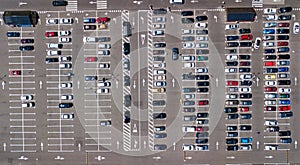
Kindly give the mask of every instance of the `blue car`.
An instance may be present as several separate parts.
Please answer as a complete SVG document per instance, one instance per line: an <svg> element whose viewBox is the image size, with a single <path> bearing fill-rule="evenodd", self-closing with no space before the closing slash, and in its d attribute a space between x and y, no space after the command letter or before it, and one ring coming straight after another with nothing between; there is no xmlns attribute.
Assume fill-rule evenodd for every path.
<svg viewBox="0 0 300 165"><path fill-rule="evenodd" d="M96 19L94 18L84 18L83 22L86 23L95 23L96 21Z"/></svg>
<svg viewBox="0 0 300 165"><path fill-rule="evenodd" d="M7 32L7 37L20 37L20 33L18 32Z"/></svg>
<svg viewBox="0 0 300 165"><path fill-rule="evenodd" d="M286 105L290 104L290 100L279 100L279 104L284 105Z"/></svg>
<svg viewBox="0 0 300 165"><path fill-rule="evenodd" d="M289 70L289 68L287 67L280 67L279 69L278 67L278 72L288 72Z"/></svg>
<svg viewBox="0 0 300 165"><path fill-rule="evenodd" d="M275 30L273 29L263 29L263 34L274 34L275 32Z"/></svg>
<svg viewBox="0 0 300 165"><path fill-rule="evenodd" d="M275 49L265 49L264 52L265 54L270 53L275 53Z"/></svg>
<svg viewBox="0 0 300 165"><path fill-rule="evenodd" d="M240 139L240 143L252 143L252 138L248 137L249 138L242 138Z"/></svg>

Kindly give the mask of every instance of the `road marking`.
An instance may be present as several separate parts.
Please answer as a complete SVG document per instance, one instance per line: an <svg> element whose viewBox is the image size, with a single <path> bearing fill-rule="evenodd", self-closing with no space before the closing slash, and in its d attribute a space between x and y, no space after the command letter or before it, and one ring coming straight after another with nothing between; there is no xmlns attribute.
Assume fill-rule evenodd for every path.
<svg viewBox="0 0 300 165"><path fill-rule="evenodd" d="M172 82L172 86L174 89L175 85L175 79L173 77Z"/></svg>
<svg viewBox="0 0 300 165"><path fill-rule="evenodd" d="M218 78L216 78L215 82L216 80L216 87L218 87Z"/></svg>
<svg viewBox="0 0 300 165"><path fill-rule="evenodd" d="M257 76L256 81L257 88L259 85L259 78Z"/></svg>
<svg viewBox="0 0 300 165"><path fill-rule="evenodd" d="M233 156L228 156L225 158L230 159L235 159L235 157Z"/></svg>
<svg viewBox="0 0 300 165"><path fill-rule="evenodd" d="M144 45L145 41L144 43L146 35L145 34L141 34L142 41L141 39L142 45Z"/></svg>
<svg viewBox="0 0 300 165"><path fill-rule="evenodd" d="M43 143L42 142L40 143L41 147L41 151L43 151Z"/></svg>
<svg viewBox="0 0 300 165"><path fill-rule="evenodd" d="M217 140L216 145L216 150L219 150L219 142Z"/></svg>
<svg viewBox="0 0 300 165"><path fill-rule="evenodd" d="M3 150L6 151L6 143L3 143Z"/></svg>
<svg viewBox="0 0 300 165"><path fill-rule="evenodd" d="M145 86L145 79L142 80L143 86Z"/></svg>
<svg viewBox="0 0 300 165"><path fill-rule="evenodd" d="M177 143L173 142L173 150L176 150L176 144Z"/></svg>
<svg viewBox="0 0 300 165"><path fill-rule="evenodd" d="M259 141L257 141L257 149L259 149Z"/></svg>
<svg viewBox="0 0 300 165"><path fill-rule="evenodd" d="M116 142L117 145L117 149L119 149L119 141Z"/></svg>
<svg viewBox="0 0 300 165"><path fill-rule="evenodd" d="M297 77L294 78L295 82L295 86L297 86Z"/></svg>
<svg viewBox="0 0 300 165"><path fill-rule="evenodd" d="M6 89L5 88L5 86L6 82L4 81L2 81L2 90Z"/></svg>
<svg viewBox="0 0 300 165"><path fill-rule="evenodd" d="M136 83L134 79L133 86L134 90L136 87Z"/></svg>
<svg viewBox="0 0 300 165"><path fill-rule="evenodd" d="M298 142L296 140L295 142L295 149L297 149L297 146Z"/></svg>

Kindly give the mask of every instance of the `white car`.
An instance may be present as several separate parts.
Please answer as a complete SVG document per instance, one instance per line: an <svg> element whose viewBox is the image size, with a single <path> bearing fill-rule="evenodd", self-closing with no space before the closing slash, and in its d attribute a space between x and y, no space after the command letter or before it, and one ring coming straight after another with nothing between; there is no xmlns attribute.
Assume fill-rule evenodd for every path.
<svg viewBox="0 0 300 165"><path fill-rule="evenodd" d="M182 147L183 151L190 151L194 150L195 146L191 144L189 145L183 145Z"/></svg>
<svg viewBox="0 0 300 165"><path fill-rule="evenodd" d="M154 20L152 21L157 22L166 22L166 17L154 17Z"/></svg>
<svg viewBox="0 0 300 165"><path fill-rule="evenodd" d="M225 68L225 73L236 73L237 72L237 68Z"/></svg>
<svg viewBox="0 0 300 165"><path fill-rule="evenodd" d="M24 100L32 100L33 99L33 95L23 95L19 97L21 98L19 99Z"/></svg>
<svg viewBox="0 0 300 165"><path fill-rule="evenodd" d="M263 11L264 14L276 14L276 8L265 8Z"/></svg>
<svg viewBox="0 0 300 165"><path fill-rule="evenodd" d="M256 37L254 45L255 50L256 49L258 49L262 40L260 37Z"/></svg>
<svg viewBox="0 0 300 165"><path fill-rule="evenodd" d="M59 38L59 42L62 43L67 43L71 42L72 39L70 38Z"/></svg>
<svg viewBox="0 0 300 165"><path fill-rule="evenodd" d="M35 107L35 103L33 102L28 102L26 103L22 103L22 107L24 108L29 107Z"/></svg>
<svg viewBox="0 0 300 165"><path fill-rule="evenodd" d="M196 71L198 73L207 73L208 71L208 69L206 68L197 68Z"/></svg>
<svg viewBox="0 0 300 165"><path fill-rule="evenodd" d="M275 22L266 22L264 25L265 29L266 28L276 27L277 25L277 23Z"/></svg>
<svg viewBox="0 0 300 165"><path fill-rule="evenodd" d="M61 95L60 99L63 100L73 100L73 95Z"/></svg>
<svg viewBox="0 0 300 165"><path fill-rule="evenodd" d="M266 93L265 96L266 99L277 98L277 94L273 93Z"/></svg>
<svg viewBox="0 0 300 165"><path fill-rule="evenodd" d="M60 65L59 63L59 68L63 69L72 68L72 64L70 63L61 63Z"/></svg>
<svg viewBox="0 0 300 165"><path fill-rule="evenodd" d="M61 55L61 51L55 50L49 50L48 52L47 50L47 55L50 56L52 56Z"/></svg>
<svg viewBox="0 0 300 165"><path fill-rule="evenodd" d="M266 145L265 148L265 150L277 150L278 148L278 146L276 145Z"/></svg>
<svg viewBox="0 0 300 165"><path fill-rule="evenodd" d="M186 99L194 99L195 98L195 94L185 94L184 97Z"/></svg>
<svg viewBox="0 0 300 165"><path fill-rule="evenodd" d="M278 88L278 93L290 93L291 92L291 88Z"/></svg>
<svg viewBox="0 0 300 165"><path fill-rule="evenodd" d="M251 150L252 149L252 145L250 144L246 145L240 145L240 150Z"/></svg>
<svg viewBox="0 0 300 165"><path fill-rule="evenodd" d="M110 68L110 63L99 63L99 68Z"/></svg>
<svg viewBox="0 0 300 165"><path fill-rule="evenodd" d="M164 35L164 30L155 30L151 33L155 36Z"/></svg>
<svg viewBox="0 0 300 165"><path fill-rule="evenodd" d="M226 58L227 60L234 61L238 59L238 56L236 55L227 55Z"/></svg>
<svg viewBox="0 0 300 165"><path fill-rule="evenodd" d="M52 43L48 43L47 46L47 48L53 49L51 48L60 49L64 46L62 44Z"/></svg>
<svg viewBox="0 0 300 165"><path fill-rule="evenodd" d="M109 93L109 89L107 88L99 88L101 89L97 89L97 93Z"/></svg>
<svg viewBox="0 0 300 165"><path fill-rule="evenodd" d="M182 67L187 68L191 68L195 67L195 63L184 63L184 66Z"/></svg>
<svg viewBox="0 0 300 165"><path fill-rule="evenodd" d="M59 83L59 88L71 88L72 87L72 83L61 83L60 85Z"/></svg>
<svg viewBox="0 0 300 165"><path fill-rule="evenodd" d="M59 31L58 34L60 36L67 36L71 35L71 32L69 31Z"/></svg>
<svg viewBox="0 0 300 165"><path fill-rule="evenodd" d="M194 48L195 46L196 45L192 42L187 42L183 44L183 48Z"/></svg>
<svg viewBox="0 0 300 165"><path fill-rule="evenodd" d="M154 81L154 86L159 87L165 87L167 83L164 81L156 81L155 83Z"/></svg>
<svg viewBox="0 0 300 165"><path fill-rule="evenodd" d="M98 47L100 49L110 49L111 48L111 44L99 44Z"/></svg>
<svg viewBox="0 0 300 165"><path fill-rule="evenodd" d="M226 94L226 99L237 99L238 97L238 95L236 94Z"/></svg>
<svg viewBox="0 0 300 165"><path fill-rule="evenodd" d="M196 48L208 48L208 43L197 43L196 46Z"/></svg>
<svg viewBox="0 0 300 165"><path fill-rule="evenodd" d="M264 103L266 105L276 105L276 100L265 100Z"/></svg>
<svg viewBox="0 0 300 165"><path fill-rule="evenodd" d="M242 74L244 75L240 75L240 79L243 79L241 80L246 79L252 79L252 74Z"/></svg>
<svg viewBox="0 0 300 165"><path fill-rule="evenodd" d="M195 23L195 27L200 28L207 28L207 23L203 23L197 22L199 23Z"/></svg>
<svg viewBox="0 0 300 165"><path fill-rule="evenodd" d="M196 130L194 126L183 126L182 128L183 132L195 132Z"/></svg>
<svg viewBox="0 0 300 165"><path fill-rule="evenodd" d="M73 19L71 18L61 18L59 23L64 24L72 24L73 23Z"/></svg>
<svg viewBox="0 0 300 165"><path fill-rule="evenodd" d="M153 27L155 29L164 29L165 28L165 24L154 24Z"/></svg>
<svg viewBox="0 0 300 165"><path fill-rule="evenodd" d="M264 125L269 126L277 126L278 125L278 121L276 120L266 120Z"/></svg>
<svg viewBox="0 0 300 165"><path fill-rule="evenodd" d="M183 35L190 34L194 34L194 30L192 29L183 29L182 32Z"/></svg>
<svg viewBox="0 0 300 165"><path fill-rule="evenodd" d="M278 20L278 15L267 15L266 18L266 20Z"/></svg>
<svg viewBox="0 0 300 165"><path fill-rule="evenodd" d="M275 46L275 42L264 42L263 45L265 47L274 47Z"/></svg>
<svg viewBox="0 0 300 165"><path fill-rule="evenodd" d="M196 40L201 41L208 41L208 37L206 36L198 36L197 35Z"/></svg>
<svg viewBox="0 0 300 165"><path fill-rule="evenodd" d="M72 56L66 56L68 57L63 56L65 57L59 57L59 61L62 62L70 62L72 58L70 57Z"/></svg>
<svg viewBox="0 0 300 165"><path fill-rule="evenodd" d="M277 85L277 81L265 81L265 86L276 86Z"/></svg>
<svg viewBox="0 0 300 165"><path fill-rule="evenodd" d="M294 22L293 28L293 32L294 34L298 34L299 32L299 22Z"/></svg>
<svg viewBox="0 0 300 165"><path fill-rule="evenodd" d="M74 114L62 114L61 117L61 119L73 119L74 118Z"/></svg>
<svg viewBox="0 0 300 165"><path fill-rule="evenodd" d="M58 19L48 19L46 22L46 24L58 24Z"/></svg>
<svg viewBox="0 0 300 165"><path fill-rule="evenodd" d="M156 75L162 74L166 74L166 70L153 70L153 74Z"/></svg>
<svg viewBox="0 0 300 165"><path fill-rule="evenodd" d="M229 30L238 29L239 27L239 25L237 24L230 24L225 26L225 30Z"/></svg>
<svg viewBox="0 0 300 165"><path fill-rule="evenodd" d="M160 75L158 76L154 76L154 80L166 80L166 76L164 75Z"/></svg>
<svg viewBox="0 0 300 165"><path fill-rule="evenodd" d="M111 86L111 82L98 82L97 85L99 87L110 87Z"/></svg>
<svg viewBox="0 0 300 165"><path fill-rule="evenodd" d="M250 93L251 92L251 88L245 87L240 87L239 90L239 92L244 93L248 93L249 92Z"/></svg>

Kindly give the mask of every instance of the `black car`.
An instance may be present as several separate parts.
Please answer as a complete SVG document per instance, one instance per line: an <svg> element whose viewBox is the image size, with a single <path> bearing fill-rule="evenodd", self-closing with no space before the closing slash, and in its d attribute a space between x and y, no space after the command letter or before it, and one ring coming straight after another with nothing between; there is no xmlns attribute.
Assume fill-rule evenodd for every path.
<svg viewBox="0 0 300 165"><path fill-rule="evenodd" d="M125 107L130 107L131 105L131 95L129 94L130 95L125 95L124 98L124 103Z"/></svg>
<svg viewBox="0 0 300 165"><path fill-rule="evenodd" d="M195 76L196 80L208 80L209 79L209 75L197 75Z"/></svg>
<svg viewBox="0 0 300 165"><path fill-rule="evenodd" d="M183 16L192 16L194 14L193 11L182 11L181 14Z"/></svg>
<svg viewBox="0 0 300 165"><path fill-rule="evenodd" d="M238 119L239 115L237 114L227 114L227 119L229 120L234 119Z"/></svg>
<svg viewBox="0 0 300 165"><path fill-rule="evenodd" d="M282 7L280 8L279 8L278 12L281 13L291 12L292 11L292 7Z"/></svg>
<svg viewBox="0 0 300 165"><path fill-rule="evenodd" d="M275 53L275 49L265 49L264 52L266 54L271 53Z"/></svg>
<svg viewBox="0 0 300 165"><path fill-rule="evenodd" d="M199 132L201 133L196 133L196 137L198 138L203 137L208 137L209 135L209 133L207 132Z"/></svg>
<svg viewBox="0 0 300 165"><path fill-rule="evenodd" d="M155 48L166 47L166 43L155 43L154 46Z"/></svg>
<svg viewBox="0 0 300 165"><path fill-rule="evenodd" d="M166 104L165 100L153 100L152 104L153 102L153 106L162 106Z"/></svg>
<svg viewBox="0 0 300 165"><path fill-rule="evenodd" d="M200 144L204 144L208 143L208 139L197 139L196 138L195 143Z"/></svg>
<svg viewBox="0 0 300 165"><path fill-rule="evenodd" d="M252 126L250 125L240 125L240 130L251 130Z"/></svg>
<svg viewBox="0 0 300 165"><path fill-rule="evenodd" d="M240 98L252 98L252 94L250 93L242 93L241 95L240 93ZM251 81L250 80L250 82L251 82Z"/></svg>
<svg viewBox="0 0 300 165"><path fill-rule="evenodd" d="M227 151L237 151L238 149L238 145L228 145L227 147Z"/></svg>
<svg viewBox="0 0 300 165"><path fill-rule="evenodd" d="M208 117L208 113L197 113L197 117L200 118L207 118Z"/></svg>
<svg viewBox="0 0 300 165"><path fill-rule="evenodd" d="M278 59L290 59L290 55L288 54L284 54L282 55L278 55Z"/></svg>
<svg viewBox="0 0 300 165"><path fill-rule="evenodd" d="M228 49L229 54L236 53L237 53L237 50L235 49Z"/></svg>
<svg viewBox="0 0 300 165"><path fill-rule="evenodd" d="M251 119L252 118L252 114L240 114L240 118L243 119Z"/></svg>
<svg viewBox="0 0 300 165"><path fill-rule="evenodd" d="M69 108L73 107L73 103L60 103L59 106L59 108Z"/></svg>
<svg viewBox="0 0 300 165"><path fill-rule="evenodd" d="M165 114L167 113L153 113L153 119L165 119L167 115Z"/></svg>
<svg viewBox="0 0 300 165"><path fill-rule="evenodd" d="M290 30L288 29L278 29L276 30L278 34L289 34Z"/></svg>
<svg viewBox="0 0 300 165"><path fill-rule="evenodd" d="M238 47L239 45L239 43L237 42L227 42L227 47Z"/></svg>
<svg viewBox="0 0 300 165"><path fill-rule="evenodd" d="M130 77L127 75L125 75L124 78L124 86L130 86Z"/></svg>
<svg viewBox="0 0 300 165"><path fill-rule="evenodd" d="M198 21L203 21L208 20L208 17L206 16L197 16L196 19Z"/></svg>
<svg viewBox="0 0 300 165"><path fill-rule="evenodd" d="M195 108L193 107L184 107L183 110L185 112L195 112Z"/></svg>
<svg viewBox="0 0 300 165"><path fill-rule="evenodd" d="M202 82L197 82L197 86L209 86L209 81L200 81Z"/></svg>
<svg viewBox="0 0 300 165"><path fill-rule="evenodd" d="M239 59L249 60L251 57L250 55L239 55Z"/></svg>
<svg viewBox="0 0 300 165"><path fill-rule="evenodd" d="M233 113L237 112L237 107L225 107L224 109L224 113Z"/></svg>
<svg viewBox="0 0 300 165"><path fill-rule="evenodd" d="M264 71L264 73L277 73L278 72L278 68L265 68Z"/></svg>
<svg viewBox="0 0 300 165"><path fill-rule="evenodd" d="M279 131L278 135L281 136L291 136L291 131L289 130L285 131Z"/></svg>
<svg viewBox="0 0 300 165"><path fill-rule="evenodd" d="M21 51L30 51L34 50L34 46L30 45L28 46L20 46L19 49Z"/></svg>
<svg viewBox="0 0 300 165"><path fill-rule="evenodd" d="M167 137L167 133L155 133L154 136L154 138L166 138Z"/></svg>
<svg viewBox="0 0 300 165"><path fill-rule="evenodd" d="M194 41L195 39L195 37L193 36L186 36L182 37L182 40L185 41Z"/></svg>
<svg viewBox="0 0 300 165"><path fill-rule="evenodd" d="M130 123L131 120L130 115L130 111L125 111L124 116L124 123Z"/></svg>
<svg viewBox="0 0 300 165"><path fill-rule="evenodd" d="M292 138L280 138L280 142L283 143L292 143Z"/></svg>
<svg viewBox="0 0 300 165"><path fill-rule="evenodd" d="M179 57L179 49L177 48L172 48L172 60L177 60Z"/></svg>
<svg viewBox="0 0 300 165"><path fill-rule="evenodd" d="M161 61L159 62L165 61L165 57L159 56L153 56L152 60L153 58L153 61Z"/></svg>
<svg viewBox="0 0 300 165"><path fill-rule="evenodd" d="M293 112L280 112L279 115L280 118L292 117L293 116Z"/></svg>
<svg viewBox="0 0 300 165"><path fill-rule="evenodd" d="M229 139L226 139L226 144L237 144L238 142L238 140L233 138Z"/></svg>
<svg viewBox="0 0 300 165"><path fill-rule="evenodd" d="M236 61L232 61L234 62L226 62L226 65L229 66L237 66L238 64L238 62Z"/></svg>
<svg viewBox="0 0 300 165"><path fill-rule="evenodd" d="M20 33L18 32L7 32L7 37L20 37Z"/></svg>
<svg viewBox="0 0 300 165"><path fill-rule="evenodd" d="M277 38L277 40L289 40L289 36L287 35L278 35Z"/></svg>
<svg viewBox="0 0 300 165"><path fill-rule="evenodd" d="M238 132L227 132L227 137L238 137Z"/></svg>
<svg viewBox="0 0 300 165"><path fill-rule="evenodd" d="M277 83L278 81L278 85L290 85L291 83L291 81L289 80L278 80Z"/></svg>
<svg viewBox="0 0 300 165"><path fill-rule="evenodd" d="M28 43L34 43L34 39L21 39L21 43L25 44Z"/></svg>
<svg viewBox="0 0 300 165"><path fill-rule="evenodd" d="M251 47L252 46L252 42L240 42L240 47Z"/></svg>
<svg viewBox="0 0 300 165"><path fill-rule="evenodd" d="M239 38L239 36L226 36L226 40L229 41L238 40Z"/></svg>
<svg viewBox="0 0 300 165"><path fill-rule="evenodd" d="M182 75L182 79L185 80L194 80L195 79L195 75L191 74L187 74L185 73L183 74Z"/></svg>
<svg viewBox="0 0 300 165"><path fill-rule="evenodd" d="M244 101L240 101L240 104L243 105L252 105L252 101L250 100L246 100Z"/></svg>
<svg viewBox="0 0 300 165"><path fill-rule="evenodd" d="M209 54L209 50L207 49L197 49L196 52L197 55L205 54Z"/></svg>
<svg viewBox="0 0 300 165"><path fill-rule="evenodd" d="M123 52L126 56L127 55L130 53L130 43L124 43L123 46Z"/></svg>
<svg viewBox="0 0 300 165"><path fill-rule="evenodd" d="M250 72L251 70L251 68L239 68L239 72L241 73Z"/></svg>
<svg viewBox="0 0 300 165"><path fill-rule="evenodd" d="M243 29L239 29L240 34L251 33L251 29L241 28Z"/></svg>
<svg viewBox="0 0 300 165"><path fill-rule="evenodd" d="M278 20L291 20L291 15L280 15L279 17L278 15Z"/></svg>
<svg viewBox="0 0 300 165"><path fill-rule="evenodd" d="M181 20L183 24L189 24L194 23L194 18L182 18Z"/></svg>
<svg viewBox="0 0 300 165"><path fill-rule="evenodd" d="M199 93L203 93L208 92L209 89L207 88L197 88L197 92Z"/></svg>
<svg viewBox="0 0 300 165"><path fill-rule="evenodd" d="M233 131L237 130L237 126L227 126L227 131Z"/></svg>
<svg viewBox="0 0 300 165"><path fill-rule="evenodd" d="M46 60L46 63L58 62L59 61L58 58L46 58L45 62Z"/></svg>
<svg viewBox="0 0 300 165"><path fill-rule="evenodd" d="M158 9L154 9L153 11L153 14L166 14L167 12L167 10L162 8Z"/></svg>
<svg viewBox="0 0 300 165"><path fill-rule="evenodd" d="M272 60L277 58L276 55L266 55L265 58L267 60Z"/></svg>
<svg viewBox="0 0 300 165"><path fill-rule="evenodd" d="M202 30L196 30L196 34L199 35L204 34L208 34L208 30L204 30L206 29Z"/></svg>
<svg viewBox="0 0 300 165"><path fill-rule="evenodd" d="M289 52L290 51L289 47L279 47L278 49L277 47L277 52L280 53L285 52Z"/></svg>
<svg viewBox="0 0 300 165"><path fill-rule="evenodd" d="M155 144L154 146L154 150L166 150L167 149L167 145L163 144Z"/></svg>
<svg viewBox="0 0 300 165"><path fill-rule="evenodd" d="M52 1L52 5L55 6L67 6L68 4L68 2L63 0L54 0L56 1Z"/></svg>

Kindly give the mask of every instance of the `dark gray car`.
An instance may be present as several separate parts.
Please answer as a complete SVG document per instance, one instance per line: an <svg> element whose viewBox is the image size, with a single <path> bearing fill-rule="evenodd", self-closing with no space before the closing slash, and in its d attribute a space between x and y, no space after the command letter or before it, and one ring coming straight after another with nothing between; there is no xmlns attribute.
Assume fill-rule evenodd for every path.
<svg viewBox="0 0 300 165"><path fill-rule="evenodd" d="M127 107L131 106L131 95L125 95L124 98L124 105Z"/></svg>
<svg viewBox="0 0 300 165"><path fill-rule="evenodd" d="M165 100L154 100L152 104L154 105L152 106L161 106L165 105L166 101L165 103Z"/></svg>

